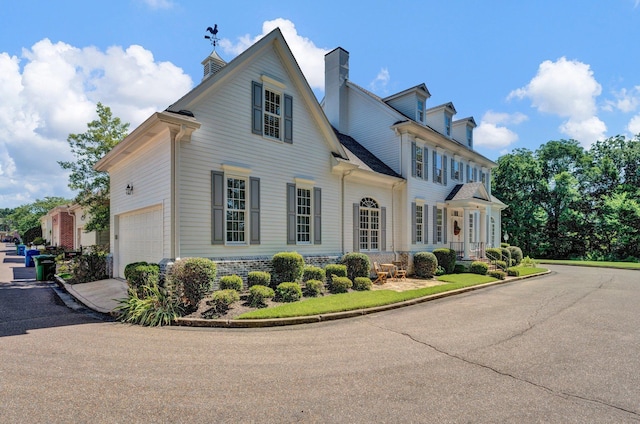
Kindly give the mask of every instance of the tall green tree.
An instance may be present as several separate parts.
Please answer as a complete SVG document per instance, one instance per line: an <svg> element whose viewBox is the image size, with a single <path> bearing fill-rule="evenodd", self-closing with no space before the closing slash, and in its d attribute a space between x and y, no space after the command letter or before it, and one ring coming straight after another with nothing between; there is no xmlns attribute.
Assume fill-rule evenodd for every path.
<svg viewBox="0 0 640 424"><path fill-rule="evenodd" d="M86 132L81 134L70 134L67 140L76 161L58 162L63 169L70 171L69 186L72 190L79 190L75 201L79 204L88 208L91 218L85 226L85 231L98 231L107 229L109 225L109 173L95 171L93 167L101 158L128 135L129 124L121 122L120 118L113 116L110 108L98 102L96 110L99 118L88 123Z"/></svg>
<svg viewBox="0 0 640 424"><path fill-rule="evenodd" d="M23 205L16 208L6 218L12 229L17 230L21 236L24 236L27 231L41 226L40 222L40 218L46 214L50 210L58 206L71 203L71 200L60 197L46 197L41 200L39 199L32 203Z"/></svg>

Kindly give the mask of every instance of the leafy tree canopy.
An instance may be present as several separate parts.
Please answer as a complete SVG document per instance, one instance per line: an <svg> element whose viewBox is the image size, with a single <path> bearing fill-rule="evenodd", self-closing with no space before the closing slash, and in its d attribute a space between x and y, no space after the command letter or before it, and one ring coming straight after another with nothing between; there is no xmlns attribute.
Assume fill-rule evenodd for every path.
<svg viewBox="0 0 640 424"><path fill-rule="evenodd" d="M87 123L87 132L80 134L70 134L67 140L76 161L58 162L63 169L70 171L69 186L72 190L79 190L75 200L78 204L87 207L91 218L85 226L85 231L104 230L109 227L109 176L107 172L98 172L92 167L117 144L125 138L128 132L129 124L121 122L120 118L113 116L110 108L98 102L97 107L98 119Z"/></svg>
<svg viewBox="0 0 640 424"><path fill-rule="evenodd" d="M30 204L23 205L16 208L5 218L11 229L17 230L23 237L27 232L28 230L41 227L40 218L46 214L50 210L58 206L72 203L71 200L60 197L45 197L44 199L36 201Z"/></svg>

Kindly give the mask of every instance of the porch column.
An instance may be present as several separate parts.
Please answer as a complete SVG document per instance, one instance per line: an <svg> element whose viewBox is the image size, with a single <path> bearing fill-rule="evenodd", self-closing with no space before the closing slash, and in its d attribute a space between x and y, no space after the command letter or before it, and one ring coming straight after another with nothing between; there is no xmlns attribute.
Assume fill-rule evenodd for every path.
<svg viewBox="0 0 640 424"><path fill-rule="evenodd" d="M480 238L479 236L479 241L485 243L486 245L488 230L487 232L488 222L488 218L486 210L480 210L480 214L479 212L480 217L479 222L478 224L480 228L479 230Z"/></svg>
<svg viewBox="0 0 640 424"><path fill-rule="evenodd" d="M464 233L462 239L463 239L464 259L470 259L470 252L471 244L469 226L470 209L465 207L463 215L464 225L462 226Z"/></svg>

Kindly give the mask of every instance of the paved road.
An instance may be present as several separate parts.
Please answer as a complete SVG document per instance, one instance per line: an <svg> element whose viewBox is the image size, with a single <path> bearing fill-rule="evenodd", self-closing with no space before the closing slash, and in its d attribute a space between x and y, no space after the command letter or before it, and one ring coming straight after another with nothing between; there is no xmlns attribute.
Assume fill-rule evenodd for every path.
<svg viewBox="0 0 640 424"><path fill-rule="evenodd" d="M620 271L553 266L554 274L401 309L347 320L283 328L232 330L228 329L144 328L100 321L81 313L65 310L49 296L50 314L40 314L47 303L43 288L30 282L0 283L0 411L0 423L148 422L279 422L355 423L386 422L640 422L640 280L638 271ZM7 307L7 292L32 291L43 301L29 308L33 318Z"/></svg>

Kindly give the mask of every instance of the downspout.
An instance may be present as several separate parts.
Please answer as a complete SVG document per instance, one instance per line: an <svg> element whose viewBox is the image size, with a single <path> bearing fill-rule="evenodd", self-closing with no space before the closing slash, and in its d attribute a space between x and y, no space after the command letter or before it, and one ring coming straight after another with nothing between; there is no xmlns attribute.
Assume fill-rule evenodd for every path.
<svg viewBox="0 0 640 424"><path fill-rule="evenodd" d="M398 253L396 248L396 244L395 221L395 208L396 204L394 195L396 187L402 184L404 181L400 181L393 184L391 188L391 194L392 208L391 212L392 216L392 236L393 250L394 258L398 261Z"/></svg>
<svg viewBox="0 0 640 424"><path fill-rule="evenodd" d="M345 229L344 225L345 219L345 178L351 174L354 170L350 170L342 173L341 182L341 205L342 203L341 212L341 226L342 230L341 247L341 253L344 254L345 252Z"/></svg>

